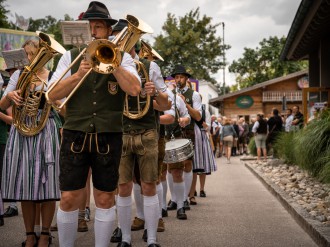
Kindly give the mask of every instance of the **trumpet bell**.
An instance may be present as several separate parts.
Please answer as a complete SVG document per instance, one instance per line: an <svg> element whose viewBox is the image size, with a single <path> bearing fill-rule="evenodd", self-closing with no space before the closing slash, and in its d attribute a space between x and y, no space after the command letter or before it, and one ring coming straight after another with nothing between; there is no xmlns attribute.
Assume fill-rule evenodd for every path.
<svg viewBox="0 0 330 247"><path fill-rule="evenodd" d="M121 60L121 55L120 51L115 44L108 40L104 39L99 39L91 42L86 51L86 59L91 65L94 71L100 73L105 74L109 74L113 72L120 64Z"/></svg>

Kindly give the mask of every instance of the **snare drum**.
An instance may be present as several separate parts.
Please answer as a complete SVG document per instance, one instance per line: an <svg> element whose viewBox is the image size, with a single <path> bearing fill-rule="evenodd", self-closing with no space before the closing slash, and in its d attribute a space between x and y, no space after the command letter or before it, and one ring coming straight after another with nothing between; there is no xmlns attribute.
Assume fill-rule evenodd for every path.
<svg viewBox="0 0 330 247"><path fill-rule="evenodd" d="M180 162L186 160L190 158L194 155L194 151L192 142L188 139L173 139L166 143L165 152L164 163L169 164Z"/></svg>

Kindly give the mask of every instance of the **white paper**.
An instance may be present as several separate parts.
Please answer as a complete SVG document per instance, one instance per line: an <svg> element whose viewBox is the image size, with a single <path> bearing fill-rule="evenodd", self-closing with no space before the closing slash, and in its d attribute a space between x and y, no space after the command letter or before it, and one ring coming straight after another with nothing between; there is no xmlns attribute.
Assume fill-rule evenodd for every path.
<svg viewBox="0 0 330 247"><path fill-rule="evenodd" d="M63 40L63 44L68 45L81 46L79 45L87 44L92 40L90 28L89 21L62 21L61 23L61 27Z"/></svg>
<svg viewBox="0 0 330 247"><path fill-rule="evenodd" d="M19 49L6 51L2 51L2 55L5 61L7 69L16 68L22 68L30 63L29 62L29 61L26 53L23 47Z"/></svg>

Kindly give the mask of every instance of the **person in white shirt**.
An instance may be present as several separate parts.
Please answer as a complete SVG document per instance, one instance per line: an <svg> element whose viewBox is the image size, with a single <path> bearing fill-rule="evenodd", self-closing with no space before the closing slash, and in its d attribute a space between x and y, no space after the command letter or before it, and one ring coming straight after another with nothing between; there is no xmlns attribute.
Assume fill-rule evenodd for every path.
<svg viewBox="0 0 330 247"><path fill-rule="evenodd" d="M294 117L292 113L292 109L290 108L286 110L286 114L284 120L285 130L286 132L290 132L291 126L292 126L292 122Z"/></svg>

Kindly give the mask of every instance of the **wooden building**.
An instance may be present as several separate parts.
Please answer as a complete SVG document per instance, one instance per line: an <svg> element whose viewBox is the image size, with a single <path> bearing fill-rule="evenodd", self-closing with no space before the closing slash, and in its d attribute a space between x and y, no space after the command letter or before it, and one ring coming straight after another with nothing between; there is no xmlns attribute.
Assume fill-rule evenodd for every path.
<svg viewBox="0 0 330 247"><path fill-rule="evenodd" d="M244 117L247 122L250 122L250 119L256 117L256 114L261 113L268 117L270 116L273 108L277 108L283 115L286 108L291 108L295 105L302 106L302 88L308 87L308 70L304 70L281 77L277 78L231 93L212 99L208 102L212 105L219 108L221 115L234 118Z"/></svg>
<svg viewBox="0 0 330 247"><path fill-rule="evenodd" d="M321 103L330 102L330 34L329 30L330 24L330 0L302 0L289 31L286 42L281 54L281 59L294 61L301 60L309 60L309 88L304 90L303 99L303 111L306 121L308 108L313 103L319 102Z"/></svg>

